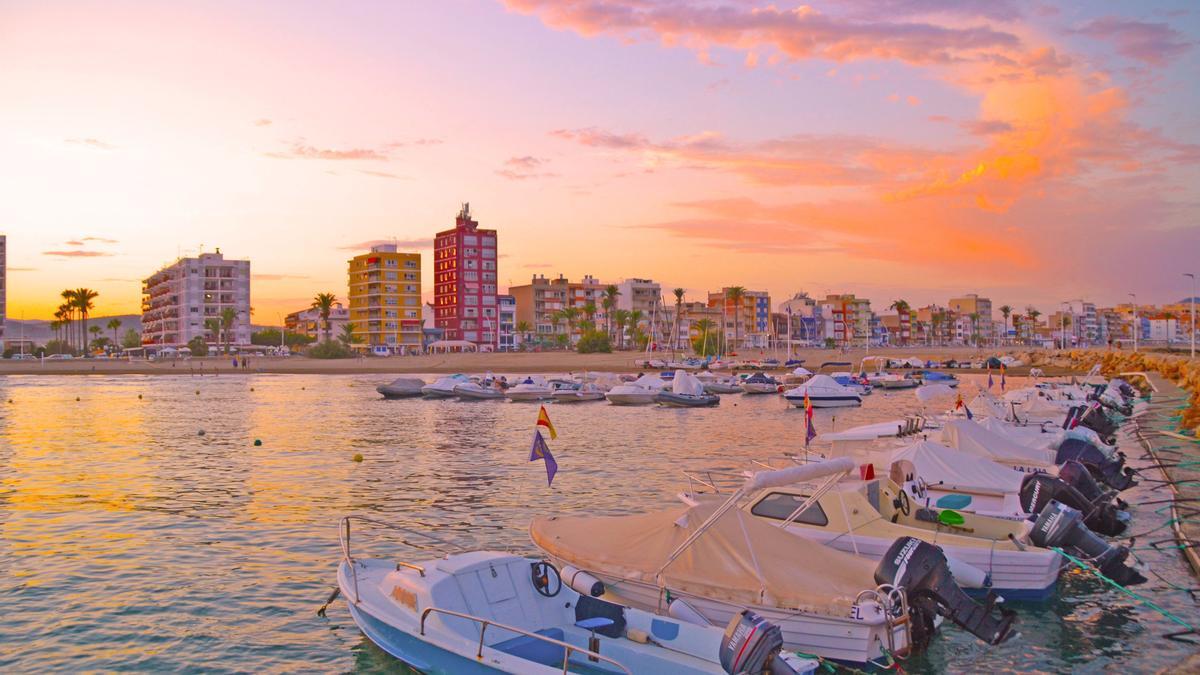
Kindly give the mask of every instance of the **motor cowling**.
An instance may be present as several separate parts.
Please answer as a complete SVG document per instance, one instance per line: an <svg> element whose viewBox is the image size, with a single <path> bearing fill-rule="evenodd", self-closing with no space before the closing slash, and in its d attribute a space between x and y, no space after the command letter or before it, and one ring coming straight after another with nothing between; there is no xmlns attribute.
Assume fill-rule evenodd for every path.
<svg viewBox="0 0 1200 675"><path fill-rule="evenodd" d="M1147 580L1136 570L1125 564L1130 552L1125 546L1112 546L1087 528L1079 511L1059 502L1052 502L1041 512L1030 533L1030 539L1037 546L1046 548L1057 547L1096 566L1101 573L1120 584L1127 586L1143 583Z"/></svg>
<svg viewBox="0 0 1200 675"><path fill-rule="evenodd" d="M1135 486L1138 482L1133 479L1133 470L1124 466L1124 456L1119 454L1114 458L1110 458L1092 444L1078 438L1067 438L1057 447L1055 463L1063 464L1071 460L1080 463L1098 480L1119 491Z"/></svg>
<svg viewBox="0 0 1200 675"><path fill-rule="evenodd" d="M997 606L997 596L990 591L983 604L977 603L965 594L955 581L942 551L937 546L912 537L901 537L895 541L884 555L874 574L876 582L902 588L907 595L913 623L931 633L933 615L940 614L990 644L999 644L1011 636L1016 613L1006 608ZM998 610L999 616L993 616L993 610Z"/></svg>
<svg viewBox="0 0 1200 675"><path fill-rule="evenodd" d="M1071 485L1060 479L1041 473L1027 475L1020 491L1020 502L1026 513L1038 515L1052 502L1065 504L1081 512L1088 528L1107 536L1117 536L1126 530L1127 522L1120 512L1110 503L1094 503ZM1079 470L1086 474L1087 470L1080 466Z"/></svg>
<svg viewBox="0 0 1200 675"><path fill-rule="evenodd" d="M719 655L720 662L726 673L735 674L751 673L755 674L768 673L775 675L796 675L797 671L779 657L783 646L783 638L781 629L750 610L744 610L733 616L727 626L720 646Z"/></svg>

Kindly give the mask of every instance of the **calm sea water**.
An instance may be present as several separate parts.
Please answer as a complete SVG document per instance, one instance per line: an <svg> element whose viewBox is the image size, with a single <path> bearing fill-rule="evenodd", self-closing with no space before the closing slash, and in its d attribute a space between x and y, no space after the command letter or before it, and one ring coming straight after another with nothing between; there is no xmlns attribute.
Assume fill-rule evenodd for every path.
<svg viewBox="0 0 1200 675"><path fill-rule="evenodd" d="M803 416L778 397L727 396L717 409L689 410L614 407L601 403L548 407L560 437L551 444L561 469L551 489L541 464L527 461L537 405L502 402L383 401L373 389L389 376L224 375L217 377L0 377L0 671L11 672L84 671L399 672L402 666L363 639L340 599L322 619L315 612L336 582L338 516L355 512L395 522L415 522L463 545L532 552L526 529L531 515L561 512L625 513L669 505L681 483L680 467L726 465L801 447ZM1070 573L1056 598L1045 604L1018 604L1021 638L993 649L950 626L927 653L907 663L908 671L992 672L1150 670L1174 664L1196 648L1160 638L1175 625L1090 578ZM1189 621L1200 622L1200 613L1188 593L1170 587L1195 587L1177 552L1138 552L1160 576L1138 590ZM862 409L816 412L819 430L885 419L914 410L912 392L872 395ZM1135 531L1149 529L1165 521L1147 506L1135 515ZM360 535L355 550L395 553L383 535L372 545Z"/></svg>

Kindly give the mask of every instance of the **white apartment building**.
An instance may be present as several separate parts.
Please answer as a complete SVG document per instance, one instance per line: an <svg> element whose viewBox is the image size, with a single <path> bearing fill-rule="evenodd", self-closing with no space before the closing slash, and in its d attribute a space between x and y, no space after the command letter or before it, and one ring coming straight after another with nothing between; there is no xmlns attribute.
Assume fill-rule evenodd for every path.
<svg viewBox="0 0 1200 675"><path fill-rule="evenodd" d="M250 262L246 260L226 260L218 248L215 253L202 253L198 257L182 258L145 279L143 283L142 324L142 344L146 345L182 347L198 335L213 347L221 341L221 332L205 326L208 320L220 321L225 309L232 309L236 316L228 338L231 345L250 345Z"/></svg>
<svg viewBox="0 0 1200 675"><path fill-rule="evenodd" d="M651 279L625 279L617 285L620 294L617 296L616 309L629 311L638 310L642 312L641 322L645 331L659 341L666 340L670 332L671 315L666 311L663 303L661 285ZM673 306L673 298L669 306ZM631 328L628 332L632 334Z"/></svg>
<svg viewBox="0 0 1200 675"><path fill-rule="evenodd" d="M499 315L498 351L517 351L520 343L520 337L515 330L517 306L515 296L502 294L497 296L498 311Z"/></svg>

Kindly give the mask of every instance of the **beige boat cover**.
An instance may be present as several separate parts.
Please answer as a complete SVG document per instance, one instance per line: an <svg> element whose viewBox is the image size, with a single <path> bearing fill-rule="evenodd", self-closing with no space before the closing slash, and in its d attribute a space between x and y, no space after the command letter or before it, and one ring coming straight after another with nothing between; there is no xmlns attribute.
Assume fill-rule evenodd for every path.
<svg viewBox="0 0 1200 675"><path fill-rule="evenodd" d="M877 563L817 544L762 521L739 508L733 508L663 571L662 582L667 589L748 607L754 605L782 608L846 618L859 591L876 588L873 573ZM578 516L543 517L534 519L530 527L532 542L549 555L590 572L658 586L655 574L677 548L719 505L708 503L637 515L606 517Z"/></svg>

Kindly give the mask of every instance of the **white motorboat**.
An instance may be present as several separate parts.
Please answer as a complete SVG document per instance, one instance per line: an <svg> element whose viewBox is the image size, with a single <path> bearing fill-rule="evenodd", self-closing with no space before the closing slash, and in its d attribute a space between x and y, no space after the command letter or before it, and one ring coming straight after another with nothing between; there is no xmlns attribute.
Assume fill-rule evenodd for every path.
<svg viewBox="0 0 1200 675"><path fill-rule="evenodd" d="M656 396L665 389L666 382L655 374L647 373L631 383L614 386L606 394L607 401L615 405L646 405L654 403Z"/></svg>
<svg viewBox="0 0 1200 675"><path fill-rule="evenodd" d="M802 384L812 377L814 373L803 366L799 366L782 377L782 384Z"/></svg>
<svg viewBox="0 0 1200 675"><path fill-rule="evenodd" d="M783 393L788 402L797 407L803 407L806 395L814 408L822 408L860 406L862 402L862 397L857 391L839 384L831 377L826 375L816 375L804 383Z"/></svg>
<svg viewBox="0 0 1200 675"><path fill-rule="evenodd" d="M695 376L701 382L706 393L719 395L722 394L731 394L742 393L741 383L736 377L718 375L709 371L705 371Z"/></svg>
<svg viewBox="0 0 1200 675"><path fill-rule="evenodd" d="M378 386L375 390L388 399L393 399L415 397L423 396L423 388L427 385L422 379L402 377L394 380L390 383Z"/></svg>
<svg viewBox="0 0 1200 675"><path fill-rule="evenodd" d="M716 406L720 401L720 396L706 391L705 385L695 376L685 370L680 370L675 373L670 390L664 390L656 395L655 401L661 405L668 407L682 407L687 408Z"/></svg>
<svg viewBox="0 0 1200 675"><path fill-rule="evenodd" d="M908 654L915 635L931 635L934 626L929 604L911 602L900 596L933 598L940 612L993 645L1008 638L1014 617L1003 609L1001 618L992 617L992 608L975 605L953 581L943 554L934 546L910 537L897 539L878 566L863 558L808 543L758 519L737 507L742 498L770 487L786 485L854 467L854 463L844 458L832 462L754 473L740 489L719 505L709 503L638 515L607 517L573 516L535 519L529 527L534 544L553 559L596 577L624 603L645 610L677 616L685 614L722 626L745 606L782 628L784 647L850 663L876 662L885 652Z"/></svg>
<svg viewBox="0 0 1200 675"><path fill-rule="evenodd" d="M461 400L498 400L506 398L505 391L496 380L484 380L479 382L471 381L460 383L454 389L455 395Z"/></svg>
<svg viewBox="0 0 1200 675"><path fill-rule="evenodd" d="M556 389L545 378L537 376L528 376L506 390L505 394L511 401L542 401L551 399Z"/></svg>
<svg viewBox="0 0 1200 675"><path fill-rule="evenodd" d="M553 399L555 403L570 403L603 400L605 399L605 390L596 384L588 382L581 385L575 388L562 388L555 391L553 395Z"/></svg>
<svg viewBox="0 0 1200 675"><path fill-rule="evenodd" d="M458 552L409 562L393 559L356 559L349 544L350 520L383 523L355 517L344 519L340 535L343 557L337 572L339 594L344 596L353 619L365 635L380 648L420 672L442 674L477 673L507 673L541 675L570 672L639 674L726 675L731 672L809 675L820 665L817 660L781 650L778 629L750 613L741 614L725 628L691 623L616 604L570 587L587 575L561 573L550 563L495 551ZM423 535L420 531L396 527L406 536Z"/></svg>
<svg viewBox="0 0 1200 675"><path fill-rule="evenodd" d="M780 391L781 383L774 378L760 371L753 374L743 380L740 384L743 391L747 394L775 394Z"/></svg>
<svg viewBox="0 0 1200 675"><path fill-rule="evenodd" d="M1022 444L1005 435L994 432L971 420L963 419L954 419L946 422L941 432L940 441L946 446L978 457L982 457L1022 472L1031 473L1045 472L1057 475L1059 467L1055 462L1055 452L1044 447L1040 448Z"/></svg>
<svg viewBox="0 0 1200 675"><path fill-rule="evenodd" d="M424 396L431 398L451 398L456 396L455 389L459 384L469 381L465 375L459 374L447 376L438 378L433 382L422 387L421 391Z"/></svg>

